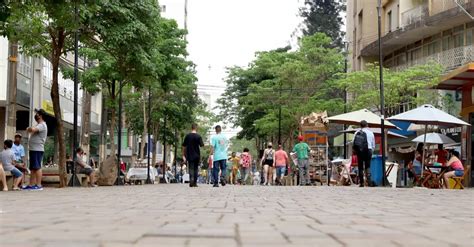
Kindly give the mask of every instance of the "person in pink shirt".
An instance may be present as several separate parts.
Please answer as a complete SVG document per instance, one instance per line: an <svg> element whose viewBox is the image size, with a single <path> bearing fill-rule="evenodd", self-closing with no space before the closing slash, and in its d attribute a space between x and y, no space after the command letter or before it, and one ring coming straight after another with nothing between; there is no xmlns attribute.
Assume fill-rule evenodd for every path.
<svg viewBox="0 0 474 247"><path fill-rule="evenodd" d="M458 152L454 150L450 150L449 152L450 154L450 158L447 164L452 170L452 171L447 172L443 175L444 183L444 187L447 189L449 186L449 178L454 177L462 177L464 174L464 168L460 159L459 158L459 152Z"/></svg>
<svg viewBox="0 0 474 247"><path fill-rule="evenodd" d="M242 185L246 185L247 183L247 182L251 168L252 161L252 157L250 153L248 148L244 148L240 158L241 167L241 171Z"/></svg>
<svg viewBox="0 0 474 247"><path fill-rule="evenodd" d="M283 150L282 145L278 143L278 149L274 154L274 162L273 167L275 167L276 171L276 184L281 186L281 182L283 177L285 173L285 170L289 163L289 160L287 152Z"/></svg>

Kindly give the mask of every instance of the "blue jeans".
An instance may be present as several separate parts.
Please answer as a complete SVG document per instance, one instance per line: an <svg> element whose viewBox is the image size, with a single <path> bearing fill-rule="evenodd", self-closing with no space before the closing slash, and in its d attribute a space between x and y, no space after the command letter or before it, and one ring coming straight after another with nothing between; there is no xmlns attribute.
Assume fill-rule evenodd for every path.
<svg viewBox="0 0 474 247"><path fill-rule="evenodd" d="M213 182L214 184L218 184L219 180L219 170L221 170L221 181L225 181L226 171L226 161L225 159L223 160L218 160L213 162L213 172L212 170L213 176Z"/></svg>
<svg viewBox="0 0 474 247"><path fill-rule="evenodd" d="M276 173L277 179L279 179L283 176L284 176L286 168L285 166L277 166L276 169Z"/></svg>

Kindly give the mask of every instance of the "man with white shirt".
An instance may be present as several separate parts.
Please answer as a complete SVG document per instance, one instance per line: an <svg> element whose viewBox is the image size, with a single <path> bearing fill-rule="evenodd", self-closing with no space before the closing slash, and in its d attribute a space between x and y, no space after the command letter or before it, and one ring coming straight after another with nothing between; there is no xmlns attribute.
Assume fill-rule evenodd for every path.
<svg viewBox="0 0 474 247"><path fill-rule="evenodd" d="M368 129L368 123L364 120L360 122L361 129L356 132L354 137L353 144L353 148L356 153L358 160L359 186L364 188L364 171L367 178L367 182L370 186L371 182L370 177L370 165L373 152L375 148L375 139L374 135L372 131Z"/></svg>

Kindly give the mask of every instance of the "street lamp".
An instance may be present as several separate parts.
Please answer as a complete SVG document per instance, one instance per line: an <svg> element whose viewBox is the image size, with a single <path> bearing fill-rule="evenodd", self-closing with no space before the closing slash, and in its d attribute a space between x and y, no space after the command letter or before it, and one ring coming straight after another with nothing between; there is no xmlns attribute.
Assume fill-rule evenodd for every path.
<svg viewBox="0 0 474 247"><path fill-rule="evenodd" d="M384 119L385 115L384 104L384 94L383 71L383 57L382 50L381 27L381 23L382 7L381 0L378 0L378 34L379 62L380 90L380 94L381 128L381 142L382 166L382 185L385 186L386 175L385 172L385 132Z"/></svg>
<svg viewBox="0 0 474 247"><path fill-rule="evenodd" d="M73 113L74 111L73 118L73 151L72 149L73 154L72 156L74 161L77 159L76 149L78 146L78 142L77 138L78 134L78 80L78 46L79 34L76 28L74 35L74 100ZM76 175L76 167L75 162L73 162L72 172L72 176L68 185L72 187L81 185L80 184ZM78 21L78 10L77 3L75 3L74 8L74 13L76 24Z"/></svg>
<svg viewBox="0 0 474 247"><path fill-rule="evenodd" d="M151 133L151 85L149 86L148 99L148 119L147 124L148 132L148 136L147 155L147 178L145 182L147 184L152 184L150 177L150 160L151 136L150 131Z"/></svg>

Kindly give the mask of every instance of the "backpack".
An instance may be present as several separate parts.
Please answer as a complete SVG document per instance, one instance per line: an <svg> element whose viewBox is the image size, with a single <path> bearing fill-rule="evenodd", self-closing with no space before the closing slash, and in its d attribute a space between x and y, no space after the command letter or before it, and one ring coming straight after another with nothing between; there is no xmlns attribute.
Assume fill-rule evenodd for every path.
<svg viewBox="0 0 474 247"><path fill-rule="evenodd" d="M273 150L270 149L267 153L265 159L268 160L273 160Z"/></svg>
<svg viewBox="0 0 474 247"><path fill-rule="evenodd" d="M366 152L368 151L368 147L367 134L363 131L361 130L357 132L354 139L353 147L356 152L357 153Z"/></svg>

